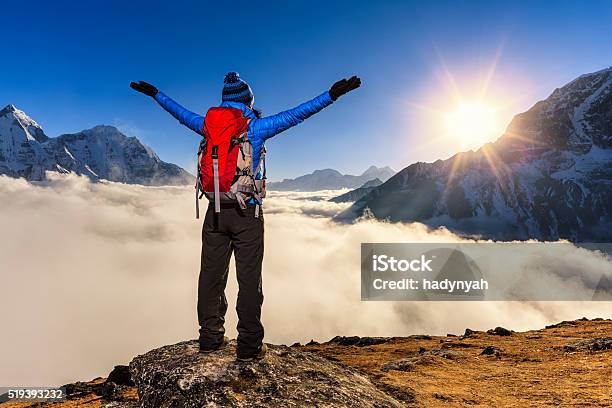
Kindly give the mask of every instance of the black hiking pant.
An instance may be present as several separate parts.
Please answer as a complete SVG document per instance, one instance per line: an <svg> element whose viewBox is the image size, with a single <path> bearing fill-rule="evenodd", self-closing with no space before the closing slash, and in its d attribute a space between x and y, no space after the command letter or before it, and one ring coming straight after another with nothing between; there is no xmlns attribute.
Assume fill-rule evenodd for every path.
<svg viewBox="0 0 612 408"><path fill-rule="evenodd" d="M200 329L200 348L204 350L215 349L222 343L225 331L224 325L227 308L227 301L224 293L228 277L230 257L234 253L239 290L237 301L238 326L237 351L238 357L248 357L258 353L261 347L264 335L264 330L260 320L263 300L262 283L262 265L264 249L264 224L262 212L255 218L255 206L249 206L245 209L241 209L236 205L222 206L220 214L215 214L213 205L209 205L203 225L202 240L201 268L199 277L197 310Z"/></svg>

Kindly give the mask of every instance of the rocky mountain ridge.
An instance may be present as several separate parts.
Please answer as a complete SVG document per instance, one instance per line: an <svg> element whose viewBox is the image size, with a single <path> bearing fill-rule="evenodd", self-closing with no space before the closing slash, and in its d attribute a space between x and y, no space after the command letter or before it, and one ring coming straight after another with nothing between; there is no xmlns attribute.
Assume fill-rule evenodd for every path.
<svg viewBox="0 0 612 408"><path fill-rule="evenodd" d="M458 153L451 158L430 163L417 163L410 165L354 203L352 207L336 219L351 220L366 214L381 219L404 222L418 221L435 228L443 226L465 236L504 240L521 239L556 240L562 238L574 241L611 242L612 233L612 67L604 70L582 76L553 92L546 100L538 102L528 111L515 116L504 134L495 142L486 144L476 151Z"/></svg>
<svg viewBox="0 0 612 408"><path fill-rule="evenodd" d="M315 191L348 188L354 189L361 186L365 183L377 178L383 181L387 180L395 174L395 171L388 166L380 168L375 166L371 166L359 176L343 174L336 170L330 169L315 170L313 173L301 176L294 179L285 179L279 182L272 182L268 183L268 187L272 190L283 191Z"/></svg>
<svg viewBox="0 0 612 408"><path fill-rule="evenodd" d="M136 137L128 137L112 126L99 126L73 134L66 134L53 138L47 136L40 125L23 112L11 104L0 110L0 173L13 177L22 177L32 181L40 181L45 179L47 171L65 173L71 172L88 177L93 180L106 180L133 184L156 185L182 185L194 182L194 177L179 166L162 161L151 148L143 144Z"/></svg>

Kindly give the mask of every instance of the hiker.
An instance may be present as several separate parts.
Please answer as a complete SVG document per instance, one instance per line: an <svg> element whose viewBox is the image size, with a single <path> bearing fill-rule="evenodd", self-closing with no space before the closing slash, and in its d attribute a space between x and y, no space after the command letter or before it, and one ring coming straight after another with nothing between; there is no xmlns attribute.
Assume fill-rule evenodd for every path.
<svg viewBox="0 0 612 408"><path fill-rule="evenodd" d="M132 89L152 97L168 112L184 125L204 137L200 146L196 195L201 191L210 200L203 224L201 266L199 278L197 311L200 328L199 344L201 352L207 353L222 349L227 343L224 326L227 303L224 291L227 283L230 257L234 253L239 290L236 309L238 316L237 360L245 361L262 358L268 349L263 343L264 329L260 320L263 300L262 285L262 265L264 250L264 229L262 205L265 194L265 141L299 123L331 104L342 95L359 87L362 81L356 76L336 82L328 91L292 109L262 118L261 112L253 107L254 95L248 83L241 78L236 71L225 74L221 106L209 109L205 117L189 111L150 84L143 81L129 84Z"/></svg>

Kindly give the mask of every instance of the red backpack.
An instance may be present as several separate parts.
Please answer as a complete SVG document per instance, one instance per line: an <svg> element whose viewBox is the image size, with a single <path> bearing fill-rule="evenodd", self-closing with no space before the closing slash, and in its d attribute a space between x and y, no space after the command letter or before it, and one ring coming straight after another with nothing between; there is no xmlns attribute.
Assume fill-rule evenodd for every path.
<svg viewBox="0 0 612 408"><path fill-rule="evenodd" d="M204 120L203 132L204 136L200 144L198 152L198 173L196 185L196 218L199 218L199 207L198 200L204 195L215 204L215 213L220 213L221 203L236 203L244 210L248 199L253 198L257 201L255 216L259 216L260 205L265 195L265 147L262 151L257 169L253 170L252 165L252 147L247 135L248 120L240 109L220 107L213 107L208 110ZM257 181L256 176L260 170L263 165L263 178Z"/></svg>

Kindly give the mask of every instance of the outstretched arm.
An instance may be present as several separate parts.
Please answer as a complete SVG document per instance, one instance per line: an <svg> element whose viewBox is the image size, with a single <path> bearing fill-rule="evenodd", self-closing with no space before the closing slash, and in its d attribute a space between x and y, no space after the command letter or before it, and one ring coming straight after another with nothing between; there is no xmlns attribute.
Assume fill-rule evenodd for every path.
<svg viewBox="0 0 612 408"><path fill-rule="evenodd" d="M204 118L200 115L186 109L152 85L140 80L138 84L133 82L129 85L137 91L145 94L154 98L159 104L163 108L178 120L182 124L201 135L203 134L203 128Z"/></svg>
<svg viewBox="0 0 612 408"><path fill-rule="evenodd" d="M254 121L253 126L253 130L261 135L265 140L298 124L331 104L340 96L359 87L361 83L360 79L354 76L348 80L344 79L335 83L330 89L317 97L294 108L277 114Z"/></svg>
<svg viewBox="0 0 612 408"><path fill-rule="evenodd" d="M252 130L261 135L265 140L294 126L333 103L328 91L327 91L317 97L298 106L292 109L288 110L266 117L254 121Z"/></svg>
<svg viewBox="0 0 612 408"><path fill-rule="evenodd" d="M181 123L202 136L203 133L203 128L204 118L200 115L188 110L160 91L156 94L154 98L161 106Z"/></svg>

